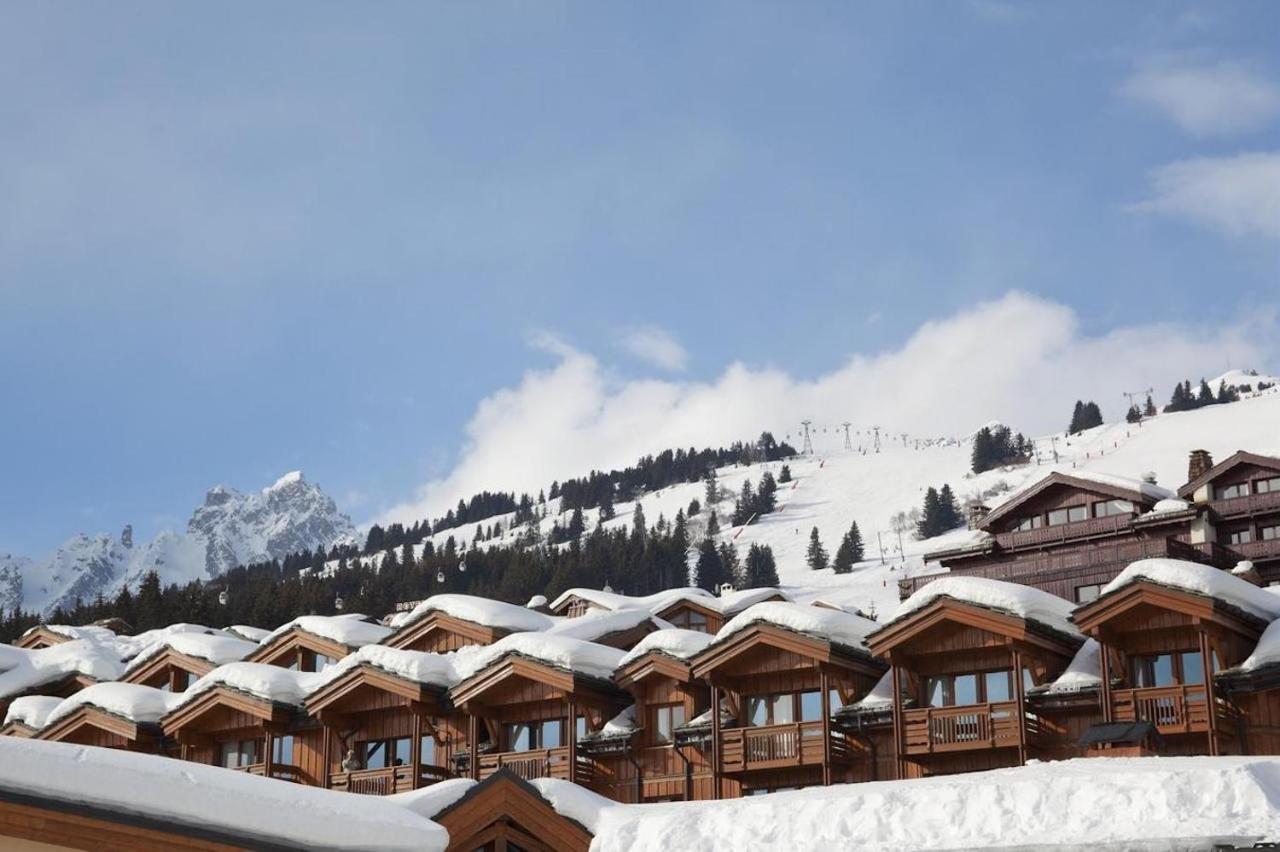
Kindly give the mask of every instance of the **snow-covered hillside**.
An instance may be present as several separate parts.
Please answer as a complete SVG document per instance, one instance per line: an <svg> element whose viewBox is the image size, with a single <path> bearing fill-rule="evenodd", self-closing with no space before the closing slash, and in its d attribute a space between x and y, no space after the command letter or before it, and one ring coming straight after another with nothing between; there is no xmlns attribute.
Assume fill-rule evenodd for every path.
<svg viewBox="0 0 1280 852"><path fill-rule="evenodd" d="M40 561L0 554L0 610L22 609L47 613L78 598L91 601L97 594L112 595L125 584L135 586L149 570L156 570L164 583L179 583L216 576L239 564L283 557L296 551L353 540L356 532L350 520L318 486L305 480L300 472L291 472L260 492L246 494L220 485L209 490L202 505L192 515L186 532L162 532L149 542L136 544L128 527L120 536L77 534Z"/></svg>
<svg viewBox="0 0 1280 852"><path fill-rule="evenodd" d="M844 450L844 431L832 428L814 433L815 455L789 460L794 482L779 486L778 509L744 528L728 528L727 519L745 478L756 484L766 468L778 477L782 462L721 468L717 474L724 498L717 507L724 540L732 540L742 553L754 542L772 547L783 584L800 600L824 599L885 618L897 607L897 579L939 568L925 565L922 555L969 537L965 529L921 542L895 530L893 516L920 507L926 488L950 484L959 500L981 496L988 505L1055 470L1082 470L1137 479L1152 473L1161 486L1173 491L1186 481L1188 455L1191 449L1207 449L1219 460L1238 449L1280 455L1280 386L1248 395L1239 402L1156 416L1139 424L1110 423L1068 438L1061 433L1034 439L1039 459L1031 464L970 474L972 434L955 437L880 433L880 453L875 453L872 433L852 434L854 450ZM810 530L816 526L827 550L833 554L850 523L858 521L868 557L849 575L810 571L804 561ZM649 525L664 515L668 520L704 494L703 483L687 483L646 494L639 500ZM439 547L450 536L469 547L478 525L473 523L433 535L432 542ZM520 530L510 531L511 515L485 519L479 526L503 525L504 535L480 546L511 545ZM620 502L606 528L629 527L634 509L633 502ZM553 499L541 524L544 533L569 519ZM701 537L709 509L690 521L694 541ZM1270 377L1239 373L1238 382L1276 381ZM594 509L583 513L588 531L596 524ZM1210 382L1215 389L1222 378L1237 384L1231 373Z"/></svg>

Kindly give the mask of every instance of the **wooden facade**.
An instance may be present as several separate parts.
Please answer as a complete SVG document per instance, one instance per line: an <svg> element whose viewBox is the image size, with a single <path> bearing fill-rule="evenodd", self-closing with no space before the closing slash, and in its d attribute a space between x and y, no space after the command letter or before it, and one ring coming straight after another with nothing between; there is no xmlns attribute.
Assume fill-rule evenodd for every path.
<svg viewBox="0 0 1280 852"><path fill-rule="evenodd" d="M446 852L505 852L519 849L528 852L588 852L593 836L584 826L558 813L531 785L515 774L504 769L470 789L462 798L432 817L448 831L450 842Z"/></svg>
<svg viewBox="0 0 1280 852"><path fill-rule="evenodd" d="M212 671L215 666L209 661L182 653L171 648L166 648L140 665L130 669L121 680L125 682L143 685L176 693L183 692L197 680Z"/></svg>
<svg viewBox="0 0 1280 852"><path fill-rule="evenodd" d="M477 645L489 645L511 632L502 629L479 624L452 616L440 611L432 611L424 617L402 626L381 643L397 649L439 653L454 651L462 647Z"/></svg>
<svg viewBox="0 0 1280 852"><path fill-rule="evenodd" d="M295 625L245 658L246 662L262 663L305 672L321 671L325 666L338 661L357 649L344 644L309 632Z"/></svg>
<svg viewBox="0 0 1280 852"><path fill-rule="evenodd" d="M173 750L168 747L163 731L159 725L135 722L86 704L35 733L35 738L46 740L148 753L173 755Z"/></svg>
<svg viewBox="0 0 1280 852"><path fill-rule="evenodd" d="M1234 559L1252 561L1265 584L1280 582L1280 458L1239 451L1191 480L1178 491L1180 497L1194 502L1205 514L1194 531L1195 538L1209 542L1229 552Z"/></svg>
<svg viewBox="0 0 1280 852"><path fill-rule="evenodd" d="M1080 638L1067 636L1025 619L943 596L917 611L882 628L867 639L871 650L890 664L892 744L896 758L895 777L940 774L1024 764L1029 757L1041 757L1054 738L1048 720L1041 719L1028 705L1027 688L1051 681L1066 668L1080 644Z"/></svg>

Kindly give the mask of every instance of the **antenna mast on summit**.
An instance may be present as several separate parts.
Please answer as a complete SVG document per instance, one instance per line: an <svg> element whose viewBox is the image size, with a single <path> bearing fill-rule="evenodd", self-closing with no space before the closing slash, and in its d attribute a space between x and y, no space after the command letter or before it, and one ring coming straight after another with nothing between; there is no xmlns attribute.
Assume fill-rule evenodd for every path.
<svg viewBox="0 0 1280 852"><path fill-rule="evenodd" d="M847 421L842 423L844 430L844 446L845 450L850 451L853 449L850 436L849 429L852 423Z"/></svg>
<svg viewBox="0 0 1280 852"><path fill-rule="evenodd" d="M801 423L803 430L803 439L802 454L807 454L811 455L814 454L810 433L811 420L803 420Z"/></svg>

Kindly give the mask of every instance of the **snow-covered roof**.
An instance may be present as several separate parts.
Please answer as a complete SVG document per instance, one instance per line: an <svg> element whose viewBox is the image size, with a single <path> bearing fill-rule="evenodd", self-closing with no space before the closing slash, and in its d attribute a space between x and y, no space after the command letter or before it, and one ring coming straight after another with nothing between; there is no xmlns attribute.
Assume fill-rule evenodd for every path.
<svg viewBox="0 0 1280 852"><path fill-rule="evenodd" d="M563 781L538 780L535 785L557 810L593 831L592 852L666 852L670 849L845 849L855 837L858 849L871 851L1039 848L1064 843L1079 849L1207 848L1230 837L1236 846L1248 846L1254 839L1280 837L1280 812L1273 804L1280 791L1280 761L1270 757L1205 757L1111 758L1091 757L1031 764L1020 767L907 780L843 784L733 799L637 805L613 803Z"/></svg>
<svg viewBox="0 0 1280 852"><path fill-rule="evenodd" d="M660 653L681 660L688 660L709 645L716 638L708 633L680 628L671 627L655 631L645 636L622 658L619 667L625 666L651 652Z"/></svg>
<svg viewBox="0 0 1280 852"><path fill-rule="evenodd" d="M568 637L544 633L515 633L503 638L491 645L475 649L476 652L454 662L455 668L461 679L466 679L483 670L509 655L523 656L551 666L608 681L624 655L622 651L607 646Z"/></svg>
<svg viewBox="0 0 1280 852"><path fill-rule="evenodd" d="M29 695L14 699L7 710L4 720L4 726L16 722L37 729L43 727L49 715L64 699L54 696Z"/></svg>
<svg viewBox="0 0 1280 852"><path fill-rule="evenodd" d="M459 664L466 666L465 661L480 653L482 646L468 646L449 653L436 653L397 649L382 645L366 645L327 668L309 684L309 694L313 694L361 665L366 665L379 669L406 680L445 688L453 686L461 679L458 668Z"/></svg>
<svg viewBox="0 0 1280 852"><path fill-rule="evenodd" d="M480 783L470 778L449 778L431 784L420 789L389 795L385 799L429 819L435 816L461 799L468 791Z"/></svg>
<svg viewBox="0 0 1280 852"><path fill-rule="evenodd" d="M652 615L648 611L640 609L624 609L613 611L593 610L575 618L563 618L556 621L544 632L550 635L565 636L591 642L598 641L607 636L631 630L644 624L648 624L655 629L670 627L669 623Z"/></svg>
<svg viewBox="0 0 1280 852"><path fill-rule="evenodd" d="M126 751L3 736L0 740L0 789L133 816L162 820L192 829L211 830L244 839L247 847L270 845L321 850L369 850L379 852L443 852L449 839L443 827L383 797L348 795L300 784L290 784L207 765Z"/></svg>
<svg viewBox="0 0 1280 852"><path fill-rule="evenodd" d="M876 622L845 611L790 602L770 601L753 605L730 620L715 635L713 643L718 644L756 624L765 623L836 644L865 652L865 637L881 626Z"/></svg>
<svg viewBox="0 0 1280 852"><path fill-rule="evenodd" d="M272 665L247 662L235 662L217 667L199 679L179 696L180 700L170 709L176 709L187 704L204 693L223 686L272 702L301 706L306 695L310 693L324 673L299 672Z"/></svg>
<svg viewBox="0 0 1280 852"><path fill-rule="evenodd" d="M79 674L101 681L117 680L123 672L124 664L116 645L91 639L78 639L45 648L26 651L20 656L6 655L12 666L0 674L0 700L31 691L71 674Z"/></svg>
<svg viewBox="0 0 1280 852"><path fill-rule="evenodd" d="M1210 597L1237 608L1248 614L1268 622L1280 617L1280 598L1228 572L1203 564L1168 558L1152 558L1133 562L1100 591L1103 596L1136 582L1142 580Z"/></svg>
<svg viewBox="0 0 1280 852"><path fill-rule="evenodd" d="M511 632L539 631L549 629L555 622L551 617L528 608L500 601L463 594L440 594L428 598L420 603L402 620L398 620L397 627L401 628L419 621L434 612L439 612L461 620Z"/></svg>
<svg viewBox="0 0 1280 852"><path fill-rule="evenodd" d="M856 712L872 713L892 709L892 672L885 672L870 691L860 700L849 705L849 709Z"/></svg>
<svg viewBox="0 0 1280 852"><path fill-rule="evenodd" d="M1082 636L1069 618L1075 606L1071 602L1050 593L1028 586L983 577L947 575L929 583L914 593L902 603L887 624L896 622L944 597L1007 614L1033 622L1070 637Z"/></svg>
<svg viewBox="0 0 1280 852"><path fill-rule="evenodd" d="M45 726L50 725L86 706L94 707L136 723L154 723L181 701L181 694L176 694L143 685L119 682L106 682L92 685L61 701L47 716Z"/></svg>
<svg viewBox="0 0 1280 852"><path fill-rule="evenodd" d="M1232 671L1245 672L1251 672L1280 663L1280 619L1271 623L1261 635L1254 649L1246 659Z"/></svg>
<svg viewBox="0 0 1280 852"><path fill-rule="evenodd" d="M259 644L272 632L270 630L247 625L233 625L227 628L228 632L246 640Z"/></svg>
<svg viewBox="0 0 1280 852"><path fill-rule="evenodd" d="M1190 503L1184 500L1176 498L1166 498L1156 502L1148 515L1176 513L1185 511L1191 507Z"/></svg>
<svg viewBox="0 0 1280 852"><path fill-rule="evenodd" d="M105 627L92 625L77 626L73 625L49 624L31 626L22 635L24 637L38 631L41 627L57 635L70 640L81 639L95 639L99 641L109 641L117 636L115 632Z"/></svg>
<svg viewBox="0 0 1280 852"><path fill-rule="evenodd" d="M532 596L526 604L526 608L542 608L547 607L549 602L545 595L538 594Z"/></svg>
<svg viewBox="0 0 1280 852"><path fill-rule="evenodd" d="M584 588L570 588L560 595L551 603L551 610L558 610L572 598L577 597L609 610L630 609L642 609L652 612L658 612L674 602L684 599L695 599L707 606L716 597L705 590L693 587L662 590L652 595L633 597L613 592Z"/></svg>
<svg viewBox="0 0 1280 852"><path fill-rule="evenodd" d="M265 647L294 628L328 640L342 644L352 649L382 641L392 632L391 628L367 622L364 615L355 613L332 616L309 615L298 617L277 628L261 640L260 645Z"/></svg>
<svg viewBox="0 0 1280 852"><path fill-rule="evenodd" d="M630 736L638 730L635 704L629 706L604 724L600 730L588 733L583 737L584 741L605 740Z"/></svg>
<svg viewBox="0 0 1280 852"><path fill-rule="evenodd" d="M1096 688L1101 685L1101 672L1099 654L1099 645L1095 639L1090 638L1085 641L1077 651L1067 668L1051 683L1043 687L1033 687L1032 691L1049 695L1059 695L1075 693Z"/></svg>
<svg viewBox="0 0 1280 852"><path fill-rule="evenodd" d="M244 659L258 648L257 643L221 634L179 633L167 636L149 646L131 660L125 671L126 676L169 649L193 658L208 661L216 666Z"/></svg>
<svg viewBox="0 0 1280 852"><path fill-rule="evenodd" d="M129 660L158 644L176 636L189 636L232 637L228 632L203 625L188 623L176 623L163 627L150 630L131 636L119 636L114 638L114 643L124 659Z"/></svg>
<svg viewBox="0 0 1280 852"><path fill-rule="evenodd" d="M1061 471L1065 475L1111 487L1137 492L1154 501L1178 498L1176 492L1140 478L1133 478L1090 470L1074 469Z"/></svg>

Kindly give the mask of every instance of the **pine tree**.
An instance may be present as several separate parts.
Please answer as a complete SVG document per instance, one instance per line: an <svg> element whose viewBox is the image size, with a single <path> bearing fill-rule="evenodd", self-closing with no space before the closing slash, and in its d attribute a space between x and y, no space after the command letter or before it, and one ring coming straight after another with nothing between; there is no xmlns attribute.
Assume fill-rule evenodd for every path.
<svg viewBox="0 0 1280 852"><path fill-rule="evenodd" d="M944 484L939 494L939 522L942 526L942 532L948 531L962 525L964 521L963 514L948 483Z"/></svg>
<svg viewBox="0 0 1280 852"><path fill-rule="evenodd" d="M792 481L792 474L789 465L783 463L778 479L778 483L781 484L787 483Z"/></svg>
<svg viewBox="0 0 1280 852"><path fill-rule="evenodd" d="M720 531L720 527L717 514L714 510L710 512L705 533L707 537L712 538L718 535Z"/></svg>
<svg viewBox="0 0 1280 852"><path fill-rule="evenodd" d="M833 562L833 569L836 574L846 574L851 573L853 565L861 561L864 557L864 547L861 535L855 520L842 539Z"/></svg>
<svg viewBox="0 0 1280 852"><path fill-rule="evenodd" d="M1135 404L1130 406L1126 415L1126 421L1131 424L1139 422L1142 418L1142 413L1138 406Z"/></svg>
<svg viewBox="0 0 1280 852"><path fill-rule="evenodd" d="M1153 417L1157 415L1157 410L1152 398L1148 393L1143 413L1143 417Z"/></svg>
<svg viewBox="0 0 1280 852"><path fill-rule="evenodd" d="M811 570L823 570L827 568L829 560L828 555L820 540L818 527L814 526L811 531L809 543L806 553L806 563Z"/></svg>
<svg viewBox="0 0 1280 852"><path fill-rule="evenodd" d="M923 504L921 517L917 525L917 534L919 538L924 539L940 534L942 530L939 520L940 514L940 503L938 491L932 486L927 489Z"/></svg>
<svg viewBox="0 0 1280 852"><path fill-rule="evenodd" d="M582 508L577 506L572 513L566 533L568 540L573 541L579 539L585 531L585 525Z"/></svg>
<svg viewBox="0 0 1280 852"><path fill-rule="evenodd" d="M687 510L687 517L693 517L699 514L701 510L701 504L696 497L690 500Z"/></svg>
<svg viewBox="0 0 1280 852"><path fill-rule="evenodd" d="M164 626L170 623L164 611L163 598L159 574L153 569L146 573L139 587L135 605L136 621L133 626L140 631L153 629Z"/></svg>
<svg viewBox="0 0 1280 852"><path fill-rule="evenodd" d="M709 507L714 507L719 503L720 497L719 486L714 469L708 468L704 477L704 502Z"/></svg>
<svg viewBox="0 0 1280 852"><path fill-rule="evenodd" d="M743 565L743 588L757 588L776 587L779 583L774 556L770 547L754 543L748 549L748 554Z"/></svg>
<svg viewBox="0 0 1280 852"><path fill-rule="evenodd" d="M1202 378L1200 383L1198 395L1196 401L1198 406L1202 406L1214 404L1215 398L1213 393L1206 380Z"/></svg>
<svg viewBox="0 0 1280 852"><path fill-rule="evenodd" d="M772 474L766 470L762 475L757 491L755 511L760 514L765 514L775 510L775 497L777 486Z"/></svg>
<svg viewBox="0 0 1280 852"><path fill-rule="evenodd" d="M705 538L699 547L699 555L696 567L697 575L697 586L714 594L718 593L722 585L732 581L732 577L727 570L713 539Z"/></svg>
<svg viewBox="0 0 1280 852"><path fill-rule="evenodd" d="M733 526L740 526L746 524L755 513L756 495L752 488L750 480L745 479L731 519Z"/></svg>
<svg viewBox="0 0 1280 852"><path fill-rule="evenodd" d="M1084 404L1082 400L1077 400L1074 407L1068 429L1068 434L1075 434L1079 432L1084 428L1081 424L1084 418Z"/></svg>
<svg viewBox="0 0 1280 852"><path fill-rule="evenodd" d="M599 504L599 509L598 518L602 521L610 520L615 517L615 510L613 500L612 487L608 487L602 494Z"/></svg>
<svg viewBox="0 0 1280 852"><path fill-rule="evenodd" d="M632 521L630 538L633 545L638 544L642 550L646 539L647 526L641 503L637 500L634 508Z"/></svg>

